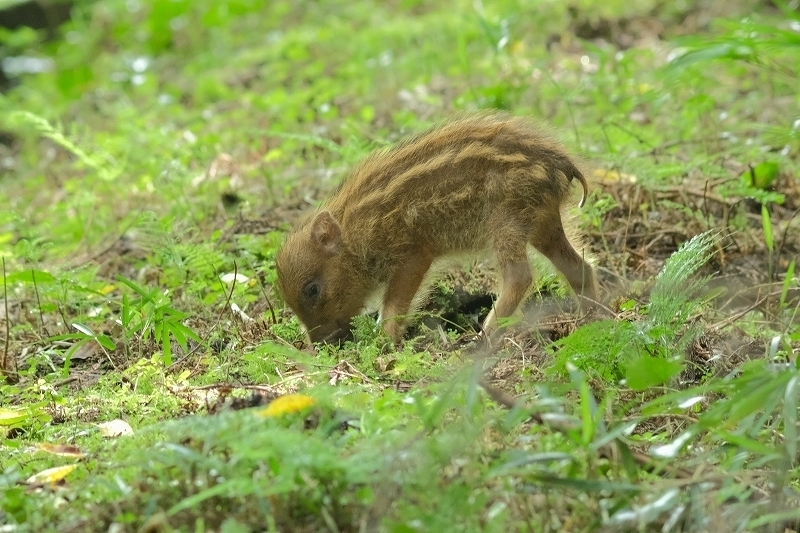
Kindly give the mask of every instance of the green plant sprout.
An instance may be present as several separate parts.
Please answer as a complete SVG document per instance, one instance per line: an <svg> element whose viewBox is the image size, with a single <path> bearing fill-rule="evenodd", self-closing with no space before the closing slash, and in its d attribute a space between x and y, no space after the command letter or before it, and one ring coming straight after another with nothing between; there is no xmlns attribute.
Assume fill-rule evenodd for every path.
<svg viewBox="0 0 800 533"><path fill-rule="evenodd" d="M130 341L137 333L142 341L148 341L151 337L160 343L162 351L162 359L165 366L172 365L172 355L171 342L173 338L182 349L184 353L188 353L188 339L198 342L203 342L199 335L182 323L191 315L177 310L170 306L170 300L166 292L158 289L147 290L134 282L118 275L117 279L138 294L138 298L130 299L127 295L123 295L120 312L120 324L122 328L124 344L127 350L131 350Z"/></svg>

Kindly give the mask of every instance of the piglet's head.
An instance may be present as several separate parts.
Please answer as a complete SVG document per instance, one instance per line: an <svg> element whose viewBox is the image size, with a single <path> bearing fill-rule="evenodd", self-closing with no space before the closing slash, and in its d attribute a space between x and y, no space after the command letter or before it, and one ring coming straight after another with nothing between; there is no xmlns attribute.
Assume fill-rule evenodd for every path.
<svg viewBox="0 0 800 533"><path fill-rule="evenodd" d="M350 320L360 312L364 303L352 265L347 265L345 245L340 225L328 211L321 211L313 219L287 238L276 259L279 288L287 304L296 314L305 327L311 342L321 342L338 343L351 337Z"/></svg>

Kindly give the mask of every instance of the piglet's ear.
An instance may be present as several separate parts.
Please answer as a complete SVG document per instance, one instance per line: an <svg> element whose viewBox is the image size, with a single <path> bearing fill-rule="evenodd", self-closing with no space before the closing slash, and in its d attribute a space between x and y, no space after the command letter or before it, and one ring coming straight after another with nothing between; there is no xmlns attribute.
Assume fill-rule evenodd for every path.
<svg viewBox="0 0 800 533"><path fill-rule="evenodd" d="M328 211L322 211L316 215L311 224L311 236L314 243L325 251L332 254L338 254L340 250L341 240L341 227Z"/></svg>

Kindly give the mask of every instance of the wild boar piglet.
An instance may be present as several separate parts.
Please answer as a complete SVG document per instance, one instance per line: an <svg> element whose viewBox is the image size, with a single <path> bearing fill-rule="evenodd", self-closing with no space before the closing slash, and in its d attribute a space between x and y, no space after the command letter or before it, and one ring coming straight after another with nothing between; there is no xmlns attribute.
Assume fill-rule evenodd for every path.
<svg viewBox="0 0 800 533"><path fill-rule="evenodd" d="M497 329L497 319L515 314L533 282L526 250L529 244L541 253L562 273L574 291L594 301L599 293L594 270L569 239L560 214L570 195L570 184L574 178L583 186L582 207L588 190L585 178L564 148L524 119L500 114L484 114L450 122L370 155L356 167L319 211L288 236L277 256L278 286L286 302L304 325L311 341L338 342L352 337L350 319L362 312L370 296L383 290L380 314L384 329L396 342L404 335L405 319L434 260L467 253L493 253L502 279L499 296L483 326L489 334Z"/></svg>

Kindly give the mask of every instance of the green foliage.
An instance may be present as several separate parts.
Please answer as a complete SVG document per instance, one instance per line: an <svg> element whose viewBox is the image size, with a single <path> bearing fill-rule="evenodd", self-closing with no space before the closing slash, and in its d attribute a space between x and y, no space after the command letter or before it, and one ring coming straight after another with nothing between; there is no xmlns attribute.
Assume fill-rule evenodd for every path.
<svg viewBox="0 0 800 533"><path fill-rule="evenodd" d="M53 341L76 341L65 354L65 359L63 371L64 378L68 376L71 356L84 345L88 343L95 342L104 349L112 351L116 349L116 345L108 335L94 333L91 328L83 324L73 322L72 326L79 333L59 335L52 338Z"/></svg>
<svg viewBox="0 0 800 533"><path fill-rule="evenodd" d="M689 72L692 77L708 76L715 69L708 69L707 64L739 63L761 72L756 84L776 86L781 83L796 85L800 80L800 70L797 61L800 38L794 26L800 23L800 13L788 2L781 0L775 6L782 11L783 17L768 19L756 13L730 19L720 19L716 21L716 31L709 34L686 36L676 41L681 47L664 69L668 77L679 78ZM769 135L776 143L797 145L799 137L797 123L788 122L768 129ZM776 162L764 162L757 165L760 175L754 184L756 193L771 181L772 167Z"/></svg>
<svg viewBox="0 0 800 533"><path fill-rule="evenodd" d="M702 302L702 295L698 294L711 276L702 276L692 279L695 273L709 260L717 239L717 232L711 231L696 236L684 244L668 259L656 278L655 284L651 292L648 310L648 332L653 339L666 333L670 338L674 337L674 327L682 327L697 312ZM673 330L662 332L662 328Z"/></svg>
<svg viewBox="0 0 800 533"><path fill-rule="evenodd" d="M354 342L359 345L371 344L380 342L384 343L389 340L384 331L376 321L370 317L365 315L361 315L353 318L351 325L354 337Z"/></svg>
<svg viewBox="0 0 800 533"><path fill-rule="evenodd" d="M188 339L202 343L201 338L192 330L182 323L190 314L179 311L172 307L167 293L158 289L147 290L134 282L119 276L118 280L138 294L138 298L130 299L127 295L123 295L120 313L120 324L122 328L123 342L127 350L131 350L130 342L135 336L141 342L148 342L151 338L160 343L162 360L166 366L172 364L172 352L171 343L173 338L186 354L188 351Z"/></svg>
<svg viewBox="0 0 800 533"><path fill-rule="evenodd" d="M301 328L301 326L297 318L294 315L291 319L273 324L270 326L270 330L273 334L287 342L292 343L304 340L305 336Z"/></svg>
<svg viewBox="0 0 800 533"><path fill-rule="evenodd" d="M0 409L0 428L6 430L24 428L41 428L41 426L52 421L52 417L46 413L47 402L41 402L37 403L27 403L23 409L10 410ZM4 385L1 390L6 393L14 392L12 387Z"/></svg>
<svg viewBox="0 0 800 533"><path fill-rule="evenodd" d="M751 198L763 204L774 203L781 205L785 202L785 195L779 192L774 191L771 186L777 177L779 165L774 162L762 162L741 175L740 180L734 181L719 189L727 196L739 196Z"/></svg>
<svg viewBox="0 0 800 533"><path fill-rule="evenodd" d="M785 17L784 24L760 21L755 17L747 16L732 20L719 20L722 31L710 36L688 36L679 41L685 49L673 58L669 68L684 69L692 65L713 61L727 60L744 61L771 68L780 73L794 75L792 71L782 68L779 62L783 54L794 54L800 46L800 36L785 23L791 21L800 23L800 16L795 9L790 6L789 2L781 1L775 3L781 9Z"/></svg>
<svg viewBox="0 0 800 533"><path fill-rule="evenodd" d="M631 340L639 334L639 327L631 322L610 320L601 320L586 324L580 327L568 337L554 343L554 347L557 351L556 356L552 370L558 374L565 374L569 363L573 364L577 367L610 382L618 381L624 374L624 370L627 364L637 353L631 353L636 346L631 344Z"/></svg>
<svg viewBox="0 0 800 533"><path fill-rule="evenodd" d="M795 284L797 280L794 274L795 272L796 260L792 259L787 269L781 291L779 302L782 307L786 306L786 298L789 290L794 281Z"/></svg>
<svg viewBox="0 0 800 533"><path fill-rule="evenodd" d="M769 189L774 183L778 177L780 168L778 163L771 161L764 161L751 168L749 175L751 185L760 189Z"/></svg>
<svg viewBox="0 0 800 533"><path fill-rule="evenodd" d="M681 246L667 261L655 280L644 320L633 322L609 320L593 322L580 327L573 334L554 343L556 355L552 371L564 374L568 363L612 383L626 378L628 386L636 390L642 390L668 382L683 369L682 357L685 350L698 334L698 328L691 326L691 319L703 305L704 299L701 290L710 276L695 277L696 273L708 260L717 238L713 231L696 236Z"/></svg>
<svg viewBox="0 0 800 533"><path fill-rule="evenodd" d="M55 282L56 278L50 273L43 271L30 269L20 272L12 273L5 275L3 280L4 284L13 284L18 282L35 284L38 283L42 283L46 284Z"/></svg>
<svg viewBox="0 0 800 533"><path fill-rule="evenodd" d="M105 464L96 466L94 476L85 480L83 494L117 501L113 508L86 502L89 507L76 506L67 514L89 531L105 529L113 522L126 522L140 526L160 511L168 521L193 522L204 516L213 522L220 519L206 513L220 505L228 510L223 518L253 527L272 524L279 529L293 528L300 524L352 529L368 516L374 504L385 510L374 518L396 526L420 519L426 528L442 523L442 515L472 528L480 524L478 509L487 502L485 497L465 483L457 481L441 489L420 474L441 471L456 456L472 456L469 446L477 429L469 419L448 423L452 430L424 439L418 438L419 428L439 429L445 422L443 415L453 409L464 411L463 385L443 389L440 395L415 394L411 403L391 391L378 400L377 410L366 408L357 389L345 392L321 388L317 391L318 405L309 417L301 413L266 419L254 409L202 419L188 418L144 429L120 444ZM66 523L65 517L56 515L56 501L44 498L34 514L30 499L11 498L4 500L5 509L15 521L31 528ZM414 494L420 503L401 506L386 515L385 491L395 494ZM337 397L339 403L364 410L359 424L346 423L354 417L331 407ZM13 469L0 477L0 490L9 492L15 478ZM479 499L471 513L463 513L464 499L473 494ZM509 517L503 514L492 521L499 530ZM429 505L437 491L443 493L436 506Z"/></svg>
<svg viewBox="0 0 800 533"><path fill-rule="evenodd" d="M697 422L689 426L671 442L656 450L657 454L667 457L675 457L681 449L699 435L704 435L706 440L717 445L726 443L747 457L728 452L724 462L737 470L744 468L747 461L760 460L764 462L792 465L796 462L798 441L797 431L798 387L800 376L797 365L768 361L753 361L742 366L739 374L716 380L699 388L693 388L665 395L643 406L643 414L663 413L667 409L676 410L676 406L692 405L710 395L718 395L719 399L705 409L699 416Z"/></svg>
<svg viewBox="0 0 800 533"><path fill-rule="evenodd" d="M667 383L679 374L683 370L684 366L680 358L666 359L659 357L655 357L648 355L644 355L630 362L626 370L626 383L631 389L639 391L648 390L654 387Z"/></svg>
<svg viewBox="0 0 800 533"><path fill-rule="evenodd" d="M95 171L102 180L113 181L119 176L120 172L110 154L98 153L91 154L80 147L63 132L61 127L56 127L52 125L44 118L28 111L16 111L9 116L9 125L13 127L31 127L40 135L53 141L73 154L85 165Z"/></svg>

